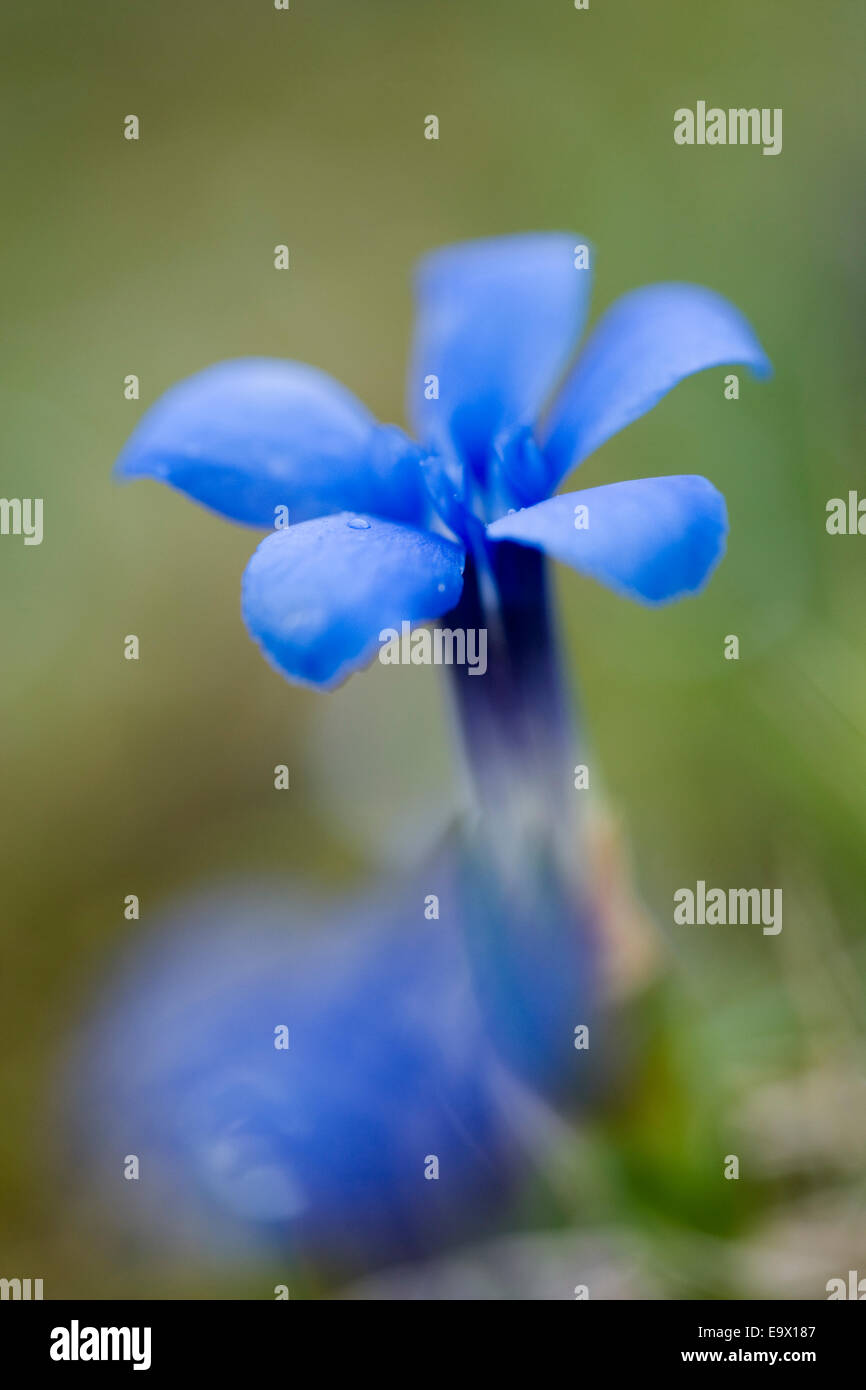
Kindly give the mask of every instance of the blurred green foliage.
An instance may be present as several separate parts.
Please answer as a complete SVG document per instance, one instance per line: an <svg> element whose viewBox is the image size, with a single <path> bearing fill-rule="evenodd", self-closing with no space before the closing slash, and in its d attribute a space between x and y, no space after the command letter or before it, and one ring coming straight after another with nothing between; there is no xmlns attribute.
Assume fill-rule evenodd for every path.
<svg viewBox="0 0 866 1390"><path fill-rule="evenodd" d="M286 688L249 643L238 616L238 577L256 539L154 486L116 487L110 465L141 411L173 382L216 359L252 353L296 357L332 371L385 420L402 421L412 265L420 252L454 239L528 229L572 228L596 247L594 316L624 289L667 278L703 281L731 297L751 318L777 369L769 386L743 379L739 402L723 399L721 371L691 381L584 465L582 484L670 472L704 472L727 494L732 526L728 557L704 598L658 614L636 609L569 573L558 577L565 632L596 767L625 826L642 896L671 947L667 974L636 1010L629 1077L528 1201L523 1221L624 1226L677 1253L670 1291L714 1298L753 1289L735 1259L687 1262L681 1240L713 1240L729 1251L812 1196L844 1208L853 1240L862 1227L862 1187L849 1162L794 1158L770 1172L757 1131L736 1129L744 1104L771 1082L862 1065L863 847L866 824L866 540L825 534L825 501L866 485L861 389L866 322L862 93L866 25L854 0L596 1L579 13L568 0L407 3L294 0L287 14L263 0L44 1L5 7L0 25L3 149L2 493L45 498L45 544L0 543L2 991L0 1225L3 1272L44 1277L47 1296L261 1296L262 1276L155 1264L89 1233L54 1117L57 1064L103 966L125 937L123 894L140 893L145 919L178 891L221 873L264 869L349 885L366 866L355 828L390 799L416 795L420 767L432 802L448 788L447 732L432 671L408 688L369 673L338 695L339 731L323 698ZM673 889L701 878L713 883L783 885L786 927L777 939L741 928L676 935L670 926ZM784 108L784 152L771 160L753 148L676 148L672 111L697 101ZM270 769L279 760L293 767L293 794L274 803ZM744 1160L740 1184L721 1181L722 1157L733 1150ZM127 632L141 636L141 662L120 659ZM290 244L291 272L273 271L273 246ZM140 375L141 403L123 400L123 376ZM740 635L740 662L721 659L725 634ZM121 138L126 113L141 117L140 142ZM422 139L426 114L440 116L439 143Z"/></svg>

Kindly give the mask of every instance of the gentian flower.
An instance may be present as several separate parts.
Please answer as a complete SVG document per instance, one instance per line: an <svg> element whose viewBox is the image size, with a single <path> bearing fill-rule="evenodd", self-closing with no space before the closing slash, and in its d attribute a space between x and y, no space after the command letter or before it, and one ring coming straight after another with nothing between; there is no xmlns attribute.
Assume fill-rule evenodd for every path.
<svg viewBox="0 0 866 1390"><path fill-rule="evenodd" d="M116 1218L143 1238L164 1248L177 1240L232 1256L242 1247L270 1246L349 1269L418 1255L490 1225L528 1166L523 1100L493 1048L474 997L447 883L447 867L431 868L422 878L378 894L358 894L337 909L251 883L181 902L138 944L112 979L107 999L82 1040L72 1070L74 1120L95 1186L116 1196ZM432 874L442 895L442 921L425 924L418 910ZM118 1183L120 1166L128 1153L139 1159L140 1182ZM276 1029L285 1026L285 1046L275 1046Z"/></svg>
<svg viewBox="0 0 866 1390"><path fill-rule="evenodd" d="M769 374L769 362L745 318L718 293L688 284L657 284L626 295L605 314L554 394L584 325L591 273L575 265L575 236L540 233L469 243L438 251L423 261L417 281L418 315L409 376L409 408L417 443L395 426L378 424L353 395L317 368L267 359L243 359L217 364L173 388L145 415L117 462L120 477L157 477L232 520L270 529L284 507L292 524L266 537L244 575L242 609L248 628L273 664L292 680L330 689L376 654L382 630L441 618L456 608L466 587L466 565L497 580L497 552L510 543L546 554L641 602L660 604L699 591L723 552L727 527L724 499L706 479L689 474L624 482L552 496L566 475L614 434L652 408L679 380L720 364L745 364L758 376ZM581 506L586 525L574 525Z"/></svg>
<svg viewBox="0 0 866 1390"><path fill-rule="evenodd" d="M110 1144L145 1148L173 1184L309 1250L376 1259L429 1248L505 1198L526 1156L521 1111L526 1088L558 1102L587 1090L588 1063L575 1064L574 1029L600 1017L599 909L576 827L571 776L576 746L548 602L545 557L554 557L641 603L660 604L700 590L723 552L727 525L724 499L705 478L681 474L555 494L569 471L688 375L711 366L739 362L766 376L770 364L740 312L708 289L674 284L639 290L613 305L566 372L587 309L590 276L575 264L573 236L516 236L447 248L424 261L418 279L419 312L409 377L409 410L417 440L376 420L347 390L313 367L255 358L216 365L174 388L146 414L118 460L121 477L157 477L232 520L271 529L287 508L290 522L262 540L243 576L242 615L266 656L289 679L329 690L373 658L384 630L436 620L490 634L484 679L451 666L461 733L481 814L422 875L415 892L353 907L350 919L312 935L263 936L250 904L185 912L181 925L119 991L91 1051L99 1131ZM269 1048L268 1026L284 1021L296 1030L298 1054L289 1068ZM448 1188L424 1182L418 1157L447 1152ZM432 891L442 902L441 919L418 933L418 902Z"/></svg>

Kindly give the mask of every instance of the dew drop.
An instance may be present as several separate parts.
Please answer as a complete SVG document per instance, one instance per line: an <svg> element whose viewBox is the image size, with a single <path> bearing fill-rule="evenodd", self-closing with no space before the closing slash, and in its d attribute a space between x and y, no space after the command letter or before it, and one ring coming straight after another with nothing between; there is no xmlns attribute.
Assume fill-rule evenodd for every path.
<svg viewBox="0 0 866 1390"><path fill-rule="evenodd" d="M347 526L352 529L359 530L363 530L370 529L370 522L366 519L362 517L352 517L347 522Z"/></svg>

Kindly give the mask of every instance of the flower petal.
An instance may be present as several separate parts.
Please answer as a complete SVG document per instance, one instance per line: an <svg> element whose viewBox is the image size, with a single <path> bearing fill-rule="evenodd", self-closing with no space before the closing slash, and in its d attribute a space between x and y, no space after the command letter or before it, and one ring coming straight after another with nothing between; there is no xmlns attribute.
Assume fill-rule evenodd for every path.
<svg viewBox="0 0 866 1390"><path fill-rule="evenodd" d="M147 476L162 480L230 519L261 527L273 527L277 507L287 506L292 523L344 509L355 509L397 520L420 520L421 483L417 465L420 452L395 427L380 427L365 406L329 375L305 364L262 358L245 358L218 363L174 386L146 413L119 458L116 471L124 478Z"/></svg>
<svg viewBox="0 0 866 1390"><path fill-rule="evenodd" d="M590 270L575 268L576 236L559 233L521 235L463 243L433 253L422 262L416 280L418 311L409 382L409 412L419 438L431 447L446 451L451 446L469 464L483 459L497 434L516 425L531 422L551 392L572 351L583 324L590 291ZM425 385L431 376L438 379L438 399L425 399Z"/></svg>
<svg viewBox="0 0 866 1390"><path fill-rule="evenodd" d="M629 597L654 605L699 592L724 552L727 527L725 498L703 476L679 475L618 483L556 496L534 506L504 516L488 527L488 535L495 541L509 540L537 548Z"/></svg>
<svg viewBox="0 0 866 1390"><path fill-rule="evenodd" d="M454 606L461 592L464 555L460 547L434 533L344 512L274 532L259 545L244 574L241 609L249 630L273 665L292 680L329 690L354 670L368 663L380 645L379 634L385 627L399 630L404 619L414 625L440 616Z"/></svg>
<svg viewBox="0 0 866 1390"><path fill-rule="evenodd" d="M700 286L673 283L647 286L622 297L611 307L591 334L551 411L543 433L543 448L551 470L551 488L603 442L648 411L681 380L701 370L724 364L745 364L760 378L771 374L771 365L748 322L734 306L717 293Z"/></svg>

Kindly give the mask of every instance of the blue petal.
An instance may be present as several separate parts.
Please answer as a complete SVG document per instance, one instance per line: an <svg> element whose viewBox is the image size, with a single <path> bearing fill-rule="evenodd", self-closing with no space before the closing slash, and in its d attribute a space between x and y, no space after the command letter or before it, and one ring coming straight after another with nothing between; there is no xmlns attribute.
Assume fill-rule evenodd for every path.
<svg viewBox="0 0 866 1390"><path fill-rule="evenodd" d="M397 520L419 520L422 490L418 466L419 451L395 427L380 427L363 404L327 374L301 363L250 357L219 363L172 387L144 416L119 458L116 471L124 478L151 477L164 481L230 519L261 527L273 527L277 507L287 507L292 523L344 509L365 511Z"/></svg>
<svg viewBox="0 0 866 1390"><path fill-rule="evenodd" d="M459 546L432 533L346 512L276 531L261 543L249 563L243 580L242 611L249 630L270 661L290 679L326 689L336 686L352 671L368 663L380 645L380 632L388 627L399 631L404 620L414 624L439 617L454 606L461 592L464 554Z"/></svg>
<svg viewBox="0 0 866 1390"><path fill-rule="evenodd" d="M679 475L618 483L556 496L532 507L504 516L488 527L488 535L495 541L509 540L539 549L627 596L651 604L659 604L699 592L724 552L727 529L727 515L724 497L703 476ZM587 527L580 529L578 507L586 507Z"/></svg>
<svg viewBox="0 0 866 1390"><path fill-rule="evenodd" d="M419 437L431 448L456 451L463 460L479 468L495 437L503 430L533 421L566 364L583 325L590 288L590 270L574 268L576 237L566 233L521 235L459 244L433 253L421 263L416 284L418 312L409 383L409 411ZM425 400L425 382L432 376L438 378L439 399Z"/></svg>
<svg viewBox="0 0 866 1390"><path fill-rule="evenodd" d="M618 300L596 326L555 403L543 434L544 451L551 470L551 486L613 435L644 414L685 377L704 369L725 364L745 364L759 377L770 375L772 367L745 317L723 297L703 287L685 284L661 284L644 287Z"/></svg>

